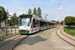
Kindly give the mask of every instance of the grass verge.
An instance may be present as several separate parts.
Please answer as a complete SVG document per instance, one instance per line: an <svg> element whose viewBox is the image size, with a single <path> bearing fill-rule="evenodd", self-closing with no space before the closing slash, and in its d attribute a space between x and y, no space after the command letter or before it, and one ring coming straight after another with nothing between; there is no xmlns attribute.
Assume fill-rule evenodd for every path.
<svg viewBox="0 0 75 50"><path fill-rule="evenodd" d="M75 26L71 26L69 29L67 26L64 26L64 31L73 36L75 36Z"/></svg>
<svg viewBox="0 0 75 50"><path fill-rule="evenodd" d="M8 35L5 34L1 36L0 35L0 40L2 40L11 35L13 34L6 34Z"/></svg>

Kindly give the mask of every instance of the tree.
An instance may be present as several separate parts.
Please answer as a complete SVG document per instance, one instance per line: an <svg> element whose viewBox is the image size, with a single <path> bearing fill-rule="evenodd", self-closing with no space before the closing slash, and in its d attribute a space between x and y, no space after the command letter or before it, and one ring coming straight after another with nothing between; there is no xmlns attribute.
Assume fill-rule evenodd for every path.
<svg viewBox="0 0 75 50"><path fill-rule="evenodd" d="M58 24L59 22L60 21L55 22Z"/></svg>
<svg viewBox="0 0 75 50"><path fill-rule="evenodd" d="M7 16L7 12L6 12L4 7L0 6L0 20L5 20Z"/></svg>
<svg viewBox="0 0 75 50"><path fill-rule="evenodd" d="M71 27L71 25L75 25L75 17L70 16L66 16L68 17L65 17L65 25L68 25L68 27Z"/></svg>
<svg viewBox="0 0 75 50"><path fill-rule="evenodd" d="M18 24L17 18L19 17L16 16L16 12L12 14L14 15L10 17L11 19L11 24L15 25Z"/></svg>
<svg viewBox="0 0 75 50"><path fill-rule="evenodd" d="M37 15L37 13L36 6L33 10L33 14Z"/></svg>
<svg viewBox="0 0 75 50"><path fill-rule="evenodd" d="M8 20L9 25L11 25L11 20Z"/></svg>
<svg viewBox="0 0 75 50"><path fill-rule="evenodd" d="M7 14L7 12L6 12L4 7L0 6L0 28L1 26L1 22L6 20Z"/></svg>
<svg viewBox="0 0 75 50"><path fill-rule="evenodd" d="M57 22L55 20L51 20L51 22Z"/></svg>
<svg viewBox="0 0 75 50"><path fill-rule="evenodd" d="M61 24L63 24L62 20L60 23Z"/></svg>
<svg viewBox="0 0 75 50"><path fill-rule="evenodd" d="M31 9L29 9L28 14L31 15L32 13Z"/></svg>
<svg viewBox="0 0 75 50"><path fill-rule="evenodd" d="M37 12L37 17L38 15L41 19L42 18L41 14L41 10L39 6Z"/></svg>

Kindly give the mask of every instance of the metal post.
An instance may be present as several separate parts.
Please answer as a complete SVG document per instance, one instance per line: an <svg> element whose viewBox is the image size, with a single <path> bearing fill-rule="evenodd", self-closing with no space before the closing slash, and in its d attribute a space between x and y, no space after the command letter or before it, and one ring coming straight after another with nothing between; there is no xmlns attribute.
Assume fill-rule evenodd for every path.
<svg viewBox="0 0 75 50"><path fill-rule="evenodd" d="M19 22L18 22L18 28L17 28L18 29L18 32L17 33L19 33ZM19 20L18 20L19 21Z"/></svg>
<svg viewBox="0 0 75 50"><path fill-rule="evenodd" d="M3 29L3 35L4 33L4 27Z"/></svg>
<svg viewBox="0 0 75 50"><path fill-rule="evenodd" d="M12 25L11 27L11 35L12 33Z"/></svg>
<svg viewBox="0 0 75 50"><path fill-rule="evenodd" d="M6 19L6 23L7 25L9 15L8 10L7 8L7 14ZM7 28L8 24L6 27L6 37L7 35Z"/></svg>
<svg viewBox="0 0 75 50"><path fill-rule="evenodd" d="M16 33L16 26L15 28L15 35Z"/></svg>
<svg viewBox="0 0 75 50"><path fill-rule="evenodd" d="M7 26L6 28L6 37L7 35Z"/></svg>
<svg viewBox="0 0 75 50"><path fill-rule="evenodd" d="M45 14L45 19L46 21L47 19L46 18L48 15L49 14Z"/></svg>

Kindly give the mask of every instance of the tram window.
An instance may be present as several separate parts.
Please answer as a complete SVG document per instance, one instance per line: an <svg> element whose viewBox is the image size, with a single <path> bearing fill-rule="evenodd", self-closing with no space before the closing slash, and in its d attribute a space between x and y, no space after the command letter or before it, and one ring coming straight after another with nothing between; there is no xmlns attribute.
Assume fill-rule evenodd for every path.
<svg viewBox="0 0 75 50"><path fill-rule="evenodd" d="M34 19L33 18L32 27L32 28L35 27L39 27L39 21Z"/></svg>
<svg viewBox="0 0 75 50"><path fill-rule="evenodd" d="M40 22L40 26L44 26L43 22L41 20Z"/></svg>
<svg viewBox="0 0 75 50"><path fill-rule="evenodd" d="M40 26L46 26L45 22L41 21L40 22Z"/></svg>
<svg viewBox="0 0 75 50"><path fill-rule="evenodd" d="M51 23L49 23L49 26L51 26Z"/></svg>
<svg viewBox="0 0 75 50"><path fill-rule="evenodd" d="M30 26L30 20L28 23L28 26Z"/></svg>
<svg viewBox="0 0 75 50"><path fill-rule="evenodd" d="M45 22L45 26L47 26L47 22Z"/></svg>
<svg viewBox="0 0 75 50"><path fill-rule="evenodd" d="M47 26L49 26L49 23L47 23Z"/></svg>
<svg viewBox="0 0 75 50"><path fill-rule="evenodd" d="M30 26L30 22L31 24L30 19L31 18L22 18L20 22L20 25L23 26Z"/></svg>

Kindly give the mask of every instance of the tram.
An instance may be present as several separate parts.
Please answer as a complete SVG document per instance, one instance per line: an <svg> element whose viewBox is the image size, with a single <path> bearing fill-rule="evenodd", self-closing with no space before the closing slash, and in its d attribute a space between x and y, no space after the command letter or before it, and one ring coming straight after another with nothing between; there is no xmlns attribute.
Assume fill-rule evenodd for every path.
<svg viewBox="0 0 75 50"><path fill-rule="evenodd" d="M41 30L52 28L54 27L55 23L45 20L33 14L31 15L25 14L27 15L20 15L20 20L19 29L19 33L22 34L31 34Z"/></svg>

